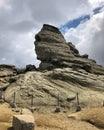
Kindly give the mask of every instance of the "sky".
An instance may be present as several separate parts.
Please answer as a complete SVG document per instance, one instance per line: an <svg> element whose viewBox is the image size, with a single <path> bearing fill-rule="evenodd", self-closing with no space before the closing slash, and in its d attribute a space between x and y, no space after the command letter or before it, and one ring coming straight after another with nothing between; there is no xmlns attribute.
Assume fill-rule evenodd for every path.
<svg viewBox="0 0 104 130"><path fill-rule="evenodd" d="M98 64L100 64L104 66L104 57L103 59L104 51L104 0L43 0L0 0L0 64L13 64L17 66L18 67L24 67L28 64L33 64L37 66L37 68L40 62L36 57L37 57L34 49L35 48L34 43L35 39L34 38L36 33L38 33L42 27L43 24L50 24L59 28L62 33L67 41L68 42L72 42L76 47L79 50L80 54L88 54L90 59L91 58L95 60L96 60Z"/></svg>

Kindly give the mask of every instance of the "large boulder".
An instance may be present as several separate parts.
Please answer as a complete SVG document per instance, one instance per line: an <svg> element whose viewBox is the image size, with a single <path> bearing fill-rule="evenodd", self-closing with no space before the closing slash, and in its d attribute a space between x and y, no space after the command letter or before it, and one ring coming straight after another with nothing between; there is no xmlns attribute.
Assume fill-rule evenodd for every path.
<svg viewBox="0 0 104 130"><path fill-rule="evenodd" d="M13 129L16 130L34 130L35 126L35 124L34 117L32 115L24 114L22 115L14 115L13 118Z"/></svg>

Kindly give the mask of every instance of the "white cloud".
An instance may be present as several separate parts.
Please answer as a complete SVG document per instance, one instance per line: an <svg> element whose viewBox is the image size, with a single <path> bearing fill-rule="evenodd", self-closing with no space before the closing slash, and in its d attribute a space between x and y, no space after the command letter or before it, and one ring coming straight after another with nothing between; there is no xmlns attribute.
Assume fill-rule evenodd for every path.
<svg viewBox="0 0 104 130"><path fill-rule="evenodd" d="M0 0L0 8L5 8L3 9L10 10L11 8L11 6L9 4L9 0Z"/></svg>
<svg viewBox="0 0 104 130"><path fill-rule="evenodd" d="M88 0L90 4L92 7L93 8L94 8L104 5L104 0Z"/></svg>
<svg viewBox="0 0 104 130"><path fill-rule="evenodd" d="M33 64L37 65L39 64L37 60L36 59L36 55L34 52L34 43L33 45L34 40L34 36L41 28L44 23L51 24L55 26L59 26L65 24L67 21L72 20L81 16L85 14L91 14L92 12L92 3L87 0L71 0L73 1L65 0L43 0L45 1L39 0L0 0L0 63L3 63L14 64L18 66L24 66L27 64ZM69 31L72 32L66 37L70 37L70 39L72 39L77 43L78 39L79 41L80 39L77 35L77 30L73 29ZM80 25L79 29L79 31L81 27Z"/></svg>
<svg viewBox="0 0 104 130"><path fill-rule="evenodd" d="M0 8L5 6L6 2L6 0L0 0Z"/></svg>
<svg viewBox="0 0 104 130"><path fill-rule="evenodd" d="M10 34L6 33L6 36L1 37L2 43L1 45L0 43L0 52L1 54L0 63L13 64L14 64L20 67L23 67L28 64L36 64L34 65L38 66L39 62L40 61L36 60L36 55L34 49L34 33L38 32L36 31L37 32L33 31L32 31L30 32L29 32L21 34L21 33L17 35L17 33L11 32Z"/></svg>
<svg viewBox="0 0 104 130"><path fill-rule="evenodd" d="M102 12L93 16L92 17L90 20L82 24L81 24L75 29L68 30L65 35L65 36L69 42L71 39L71 41L76 43L76 46L79 50L81 54L85 54L85 53L89 54L90 58L92 58L96 60L97 60L98 63L104 65L104 57L103 59L104 51L104 27L103 29L104 23L104 12Z"/></svg>

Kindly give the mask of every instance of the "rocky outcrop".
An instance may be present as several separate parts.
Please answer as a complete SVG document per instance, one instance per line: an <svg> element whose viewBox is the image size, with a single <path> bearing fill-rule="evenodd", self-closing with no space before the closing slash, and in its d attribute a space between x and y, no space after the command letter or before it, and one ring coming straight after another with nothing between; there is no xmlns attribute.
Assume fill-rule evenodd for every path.
<svg viewBox="0 0 104 130"><path fill-rule="evenodd" d="M4 90L12 83L16 81L19 77L19 75L25 73L29 71L36 71L37 70L35 66L36 65L30 65L32 64L26 65L26 68L15 68L17 67L13 65L1 64L0 67L0 90Z"/></svg>
<svg viewBox="0 0 104 130"><path fill-rule="evenodd" d="M33 100L35 107L44 106L53 106L57 105L57 99L58 93L60 96L60 102L61 106L66 106L70 108L75 108L76 104L76 95L77 91L79 93L79 97L80 103L82 107L89 106L87 107L96 106L101 106L102 101L103 103L103 98L104 92L103 94L104 88L104 75L97 75L89 73L81 69L78 71L73 71L73 69L71 68L62 68L64 69L59 68L58 69L54 69L50 71L42 72L37 72L39 71L33 72L27 72L26 74L22 74L19 79L15 82L11 84L12 85L8 87L5 92L5 101L9 102L13 102L13 96L15 91L16 93L16 100L15 98L16 103L20 106L31 106L31 101ZM33 98L32 100L32 96L33 94Z"/></svg>
<svg viewBox="0 0 104 130"><path fill-rule="evenodd" d="M37 54L37 58L42 61L41 62L39 68L41 70L50 70L54 68L60 68L69 67L74 69L83 69L88 72L93 73L100 74L104 74L104 68L101 66L97 65L95 61L90 59L88 59L88 55L86 54L82 56L80 55L78 51L72 43L68 42L66 42L63 36L59 30L57 30L59 29L50 25L47 25L45 24L39 33L35 36L36 40L34 43L35 43L35 49Z"/></svg>
<svg viewBox="0 0 104 130"><path fill-rule="evenodd" d="M2 64L0 66L0 90L5 90L10 84L10 78L11 80L13 76L15 80L16 78L16 73L17 75L16 68L14 65L10 65Z"/></svg>
<svg viewBox="0 0 104 130"><path fill-rule="evenodd" d="M36 52L37 54L37 58L42 61L40 65L40 69L50 69L54 68L58 66L59 67L64 66L65 63L63 61L67 61L70 59L68 58L73 58L75 54L76 55L79 55L79 53L77 49L70 43L66 43L66 42L63 36L59 30L55 27L48 25L43 25L43 27L39 33L34 37L36 38L35 45ZM38 36L39 38L39 39L37 38ZM62 63L62 61L63 62L63 66ZM42 40L39 40L40 39Z"/></svg>
<svg viewBox="0 0 104 130"><path fill-rule="evenodd" d="M34 105L39 107L46 106L53 106L57 105L57 99L59 94L60 100L60 105L66 107L71 108L76 107L76 93L80 94L79 95L79 101L82 107L100 106L103 101L104 97L104 68L101 66L96 64L95 60L88 59L88 55L86 54L81 56L78 51L72 43L67 43L62 35L59 30L55 27L48 25L44 25L40 32L36 35L36 40L35 42L37 57L41 61L38 71L32 71L30 71L35 69L36 68L32 65L28 65L25 69L19 70L16 69L11 71L11 69L6 68L5 71L1 70L2 72L0 83L4 89L4 99L5 101L10 103L14 101L13 97L15 92L15 103L19 106L34 107ZM8 80L7 81L7 77L3 77L4 73L6 76L8 72L10 76ZM39 70L45 70L43 71L39 71Z"/></svg>
<svg viewBox="0 0 104 130"><path fill-rule="evenodd" d="M54 43L52 42L57 43L66 42L60 31L59 32L58 28L55 27L50 25L44 24L42 29L41 30L35 37L36 41L41 42L43 42Z"/></svg>
<svg viewBox="0 0 104 130"><path fill-rule="evenodd" d="M35 65L28 64L30 65L26 65L26 71L25 69L26 73L28 71L36 71L37 69L35 66Z"/></svg>
<svg viewBox="0 0 104 130"><path fill-rule="evenodd" d="M0 77L11 76L16 74L16 67L14 65L10 65L2 64L0 66Z"/></svg>

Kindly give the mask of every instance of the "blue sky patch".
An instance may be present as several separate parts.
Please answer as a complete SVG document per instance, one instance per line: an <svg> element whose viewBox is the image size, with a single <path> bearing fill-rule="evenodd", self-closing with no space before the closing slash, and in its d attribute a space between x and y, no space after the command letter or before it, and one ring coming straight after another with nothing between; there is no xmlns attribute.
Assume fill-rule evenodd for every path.
<svg viewBox="0 0 104 130"><path fill-rule="evenodd" d="M64 34L67 30L71 28L75 28L80 24L89 20L91 16L89 15L91 14L88 14L77 18L70 21L69 21L63 25L62 25L59 27L60 31ZM102 7L98 7L93 10L93 15L95 15L99 13L100 13L101 10L104 6L100 6Z"/></svg>
<svg viewBox="0 0 104 130"><path fill-rule="evenodd" d="M101 10L104 6L100 7L98 7L93 10L94 15L98 14L98 12L99 14Z"/></svg>
<svg viewBox="0 0 104 130"><path fill-rule="evenodd" d="M59 28L62 33L65 33L66 30L71 28L75 28L81 23L84 21L84 22L90 19L90 15L84 15L86 16L82 16L80 17L75 19L68 22L64 25L63 25Z"/></svg>

